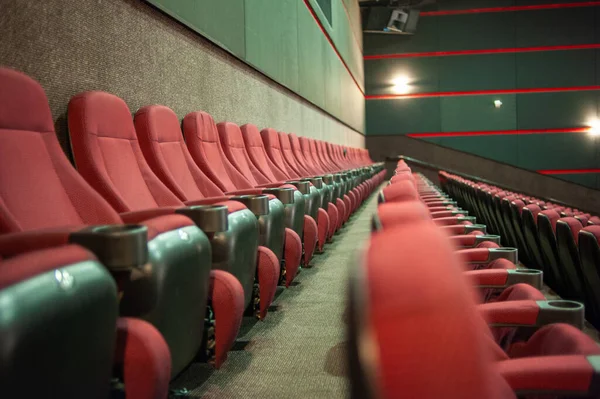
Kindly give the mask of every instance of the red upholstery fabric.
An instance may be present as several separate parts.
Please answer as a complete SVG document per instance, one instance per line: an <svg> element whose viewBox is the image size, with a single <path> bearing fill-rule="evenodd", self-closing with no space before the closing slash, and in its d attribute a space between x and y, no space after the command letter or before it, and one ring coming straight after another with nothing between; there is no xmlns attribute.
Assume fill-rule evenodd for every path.
<svg viewBox="0 0 600 399"><path fill-rule="evenodd" d="M543 327L532 336L528 341L515 343L509 349L509 354L511 358L527 357L534 356L553 356L566 354L575 355L600 355L600 346L592 339L583 332L573 326L567 324L557 323Z"/></svg>
<svg viewBox="0 0 600 399"><path fill-rule="evenodd" d="M534 222L535 222L537 226L537 217L540 212L541 212L541 208L537 205L535 204L531 204L526 206L522 209L525 209L529 211L532 214Z"/></svg>
<svg viewBox="0 0 600 399"><path fill-rule="evenodd" d="M558 212L552 209L553 210L545 210L540 212L540 214L546 216L549 220L551 224L553 232L556 234L556 225L558 221L560 218L560 216ZM538 217L539 219L539 215L538 213Z"/></svg>
<svg viewBox="0 0 600 399"><path fill-rule="evenodd" d="M257 169L272 182L289 180L288 176L274 164L268 156L263 143L260 132L256 126L251 124L248 124L241 126L242 136L250 159Z"/></svg>
<svg viewBox="0 0 600 399"><path fill-rule="evenodd" d="M209 198L198 200L185 201L185 204L189 206L200 205L225 205L228 209L228 213L232 213L240 210L247 209L245 205L240 202L228 199L231 197L224 196L224 197L213 198ZM276 198L271 195L267 195L270 200ZM261 194L261 190L257 190L256 194Z"/></svg>
<svg viewBox="0 0 600 399"><path fill-rule="evenodd" d="M207 113L198 111L187 114L183 121L183 130L187 145L194 161L207 176L225 192L234 191L240 189L253 188L252 184L229 162L222 149L217 128L212 117Z"/></svg>
<svg viewBox="0 0 600 399"><path fill-rule="evenodd" d="M32 251L56 247L68 244L70 234L74 231L81 229L81 226L73 226L75 227L56 228L52 228L6 234L0 235L0 258L7 258Z"/></svg>
<svg viewBox="0 0 600 399"><path fill-rule="evenodd" d="M119 212L125 212L167 206L183 205L182 201L178 199L152 171L144 157L137 138L130 110L125 102L118 97L104 92L94 91L79 94L70 100L68 112L69 128L74 157L80 174Z"/></svg>
<svg viewBox="0 0 600 399"><path fill-rule="evenodd" d="M194 226L192 220L182 215L169 215L165 216L157 217L142 221L139 223L147 227L148 231L148 240L151 240L160 234L166 232L189 226Z"/></svg>
<svg viewBox="0 0 600 399"><path fill-rule="evenodd" d="M259 290L260 304L259 315L260 319L264 319L266 317L268 309L274 298L280 274L280 270L279 261L273 252L267 248L259 245L257 256L257 274L259 285Z"/></svg>
<svg viewBox="0 0 600 399"><path fill-rule="evenodd" d="M252 162L248 154L241 131L238 125L230 122L222 122L217 125L220 141L225 155L231 164L249 181L252 186L257 186L271 183L271 180L264 175Z"/></svg>
<svg viewBox="0 0 600 399"><path fill-rule="evenodd" d="M582 229L581 232L581 233L590 234L594 236L599 243L600 243L600 225L591 225L593 226L588 226Z"/></svg>
<svg viewBox="0 0 600 399"><path fill-rule="evenodd" d="M478 309L489 324L505 324L510 325L533 326L535 325L539 314L539 305L533 300L513 300L508 305L504 302L493 302L479 305Z"/></svg>
<svg viewBox="0 0 600 399"><path fill-rule="evenodd" d="M227 358L227 354L233 345L240 328L243 316L244 308L244 292L240 282L231 274L221 270L211 270L210 274L211 280L210 292L215 319L219 321L215 328L215 367L219 368Z"/></svg>
<svg viewBox="0 0 600 399"><path fill-rule="evenodd" d="M62 267L77 263L95 259L94 255L81 247L74 245L62 245L54 248L44 249L25 253L9 258L3 253L0 259L0 289L1 289L40 274Z"/></svg>
<svg viewBox="0 0 600 399"><path fill-rule="evenodd" d="M285 249L284 254L286 266L286 287L289 287L296 275L300 265L302 255L301 251L302 245L301 239L295 231L289 228L285 228Z"/></svg>
<svg viewBox="0 0 600 399"><path fill-rule="evenodd" d="M397 203L383 203L378 206L377 213L383 228L388 228L398 224L408 223L419 220L425 221L430 219L430 215L425 205L421 201L416 200Z"/></svg>
<svg viewBox="0 0 600 399"><path fill-rule="evenodd" d="M323 208L319 208L317 217L318 237L318 241L317 243L319 252L322 252L325 242L327 239L328 233L330 230L330 225L331 221L327 212Z"/></svg>
<svg viewBox="0 0 600 399"><path fill-rule="evenodd" d="M321 175L320 171L316 169L309 159L306 157L302 148L300 140L294 133L290 133L288 136L293 153L296 159L297 163L299 167L303 168L307 175Z"/></svg>
<svg viewBox="0 0 600 399"><path fill-rule="evenodd" d="M444 234L430 223L420 223L409 226L397 226L386 233L372 236L366 258L366 302L364 336L363 340L373 340L374 359L378 360L379 367L373 375L378 383L378 391L383 398L396 398L400 392L406 398L501 398L515 397L491 364L492 353L484 331L486 327L475 309L474 293L459 272L462 268ZM398 253L402 253L402 258L394 257ZM439 327L443 326L442 336Z"/></svg>
<svg viewBox="0 0 600 399"><path fill-rule="evenodd" d="M411 201L418 200L419 198L418 194L411 182L407 181L403 181L386 187L382 190L382 192L386 202L392 202Z"/></svg>
<svg viewBox="0 0 600 399"><path fill-rule="evenodd" d="M316 241L318 236L318 227L316 221L311 217L307 215L304 215L304 264L308 265L313 256L316 245Z"/></svg>
<svg viewBox="0 0 600 399"><path fill-rule="evenodd" d="M301 177L292 169L287 167L281 147L279 136L276 130L271 128L264 128L260 133L264 146L266 154L275 166L285 175L288 180Z"/></svg>
<svg viewBox="0 0 600 399"><path fill-rule="evenodd" d="M500 287L505 285L507 281L508 275L508 270L487 269L485 270L481 270L465 271L464 276L471 281L474 286L498 286Z"/></svg>
<svg viewBox="0 0 600 399"><path fill-rule="evenodd" d="M128 318L119 318L117 322L117 340L115 353L115 361L123 366L123 374L127 398L138 399L163 399L167 397L169 392L169 383L171 371L171 357L168 346L160 333L149 323L140 319Z"/></svg>
<svg viewBox="0 0 600 399"><path fill-rule="evenodd" d="M204 174L192 159L183 138L178 117L170 108L159 105L145 106L136 112L134 120L137 136L144 156L153 171L168 188L182 201L212 197L219 197L223 195L223 191Z"/></svg>
<svg viewBox="0 0 600 399"><path fill-rule="evenodd" d="M118 215L78 174L67 159L59 144L54 131L53 122L45 93L38 83L20 72L3 68L0 72L0 85L3 89L0 93L0 233L12 232L61 226L74 226L86 224L103 224L120 222ZM29 161L23 162L24 156Z"/></svg>
<svg viewBox="0 0 600 399"><path fill-rule="evenodd" d="M281 151L288 170L289 171L294 173L295 177L307 177L311 175L311 173L303 167L296 157L292 148L290 138L287 133L280 132L278 133Z"/></svg>

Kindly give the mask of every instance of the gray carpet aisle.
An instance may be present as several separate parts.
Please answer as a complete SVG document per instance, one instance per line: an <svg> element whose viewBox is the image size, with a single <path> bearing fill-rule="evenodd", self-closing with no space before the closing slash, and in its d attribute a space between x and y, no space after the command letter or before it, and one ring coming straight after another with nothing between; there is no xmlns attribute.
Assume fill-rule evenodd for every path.
<svg viewBox="0 0 600 399"><path fill-rule="evenodd" d="M256 322L246 319L235 351L231 352L225 365L217 372L202 364L194 364L176 379L172 387L189 390L188 397L229 399L234 398L342 398L346 396L346 386L344 356L344 331L342 318L346 292L346 284L349 268L359 246L363 244L370 232L370 219L376 207L376 196L372 196L351 218L347 224L335 238L333 243L328 245L324 254L316 255L312 262L312 268L305 268L296 279L297 285L280 291L268 316L264 322Z"/></svg>

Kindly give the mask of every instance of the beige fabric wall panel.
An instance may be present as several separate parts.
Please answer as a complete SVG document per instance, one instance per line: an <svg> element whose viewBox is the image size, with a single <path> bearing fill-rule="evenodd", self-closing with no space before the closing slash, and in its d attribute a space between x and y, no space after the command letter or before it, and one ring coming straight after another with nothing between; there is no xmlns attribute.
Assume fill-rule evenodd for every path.
<svg viewBox="0 0 600 399"><path fill-rule="evenodd" d="M364 146L364 136L335 119L292 92L282 87L203 38L145 3L135 0L2 0L2 11L0 15L0 65L19 69L41 82L48 95L62 145L67 149L65 115L68 102L73 95L86 90L104 90L122 97L134 113L139 107L150 104L163 104L173 108L180 118L193 110L203 110L212 114L216 121L228 120L240 124L251 122L261 127L270 127L304 136L315 137L341 144Z"/></svg>

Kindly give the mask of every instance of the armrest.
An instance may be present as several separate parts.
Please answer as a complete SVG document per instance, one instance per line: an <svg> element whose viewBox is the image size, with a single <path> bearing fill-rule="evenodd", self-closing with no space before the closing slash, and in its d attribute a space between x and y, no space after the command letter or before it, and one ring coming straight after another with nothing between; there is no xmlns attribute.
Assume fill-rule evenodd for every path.
<svg viewBox="0 0 600 399"><path fill-rule="evenodd" d="M73 232L81 229L81 225L76 227L71 227L44 229L0 235L0 257L6 258L18 255L23 253L65 245L69 242L69 237Z"/></svg>
<svg viewBox="0 0 600 399"><path fill-rule="evenodd" d="M533 357L505 360L496 363L498 370L518 396L525 395L541 395L561 396L573 395L589 397L598 397L600 393L600 356L568 355L560 356Z"/></svg>
<svg viewBox="0 0 600 399"><path fill-rule="evenodd" d="M471 280L474 286L481 288L503 288L521 283L527 284L539 289L542 285L542 272L538 270L524 269L488 269L486 270L479 270L462 272L464 276Z"/></svg>
<svg viewBox="0 0 600 399"><path fill-rule="evenodd" d="M463 224L473 224L477 221L475 217L467 216L451 216L447 217L440 217L433 220L439 226L443 226Z"/></svg>
<svg viewBox="0 0 600 399"><path fill-rule="evenodd" d="M496 302L477 305L478 310L490 326L496 327L521 326L538 327L559 322L570 324L580 329L583 329L584 317L584 306L576 302L563 300L535 301L537 300L514 300L516 301Z"/></svg>
<svg viewBox="0 0 600 399"><path fill-rule="evenodd" d="M120 215L122 219L125 224L138 224L149 219L161 216L169 215L174 214L176 210L181 207L162 207L160 208L156 208L144 210L127 212L121 213Z"/></svg>
<svg viewBox="0 0 600 399"><path fill-rule="evenodd" d="M184 201L185 205L189 206L206 205L212 205L216 204L220 202L229 201L231 197L229 196L222 196L220 197L213 197L196 200Z"/></svg>
<svg viewBox="0 0 600 399"><path fill-rule="evenodd" d="M470 234L481 235L485 235L487 231L486 226L481 224L463 225L465 224L459 224L453 225L440 226L441 229L451 235L465 235Z"/></svg>
<svg viewBox="0 0 600 399"><path fill-rule="evenodd" d="M464 249L456 251L463 259L467 263L483 264L491 262L498 259L507 259L516 265L518 262L518 250L515 248L506 248L478 248Z"/></svg>

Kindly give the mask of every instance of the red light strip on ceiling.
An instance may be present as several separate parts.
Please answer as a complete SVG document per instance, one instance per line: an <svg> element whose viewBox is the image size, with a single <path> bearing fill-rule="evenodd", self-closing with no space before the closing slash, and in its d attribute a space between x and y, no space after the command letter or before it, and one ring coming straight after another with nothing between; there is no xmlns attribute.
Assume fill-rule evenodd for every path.
<svg viewBox="0 0 600 399"><path fill-rule="evenodd" d="M400 53L394 54L368 55L363 57L366 60L391 59L413 58L424 57L441 57L450 56L473 55L496 54L533 52L550 51L575 50L596 49L600 49L600 44L582 44L580 45L541 46L514 48L484 49L476 50L441 51L429 52Z"/></svg>
<svg viewBox="0 0 600 399"><path fill-rule="evenodd" d="M586 133L590 131L590 127L576 127L574 128L564 128L542 129L503 130L479 131L453 132L439 132L419 133L407 134L406 136L414 138L424 138L447 137L457 137L480 136L509 135L547 134L564 133Z"/></svg>
<svg viewBox="0 0 600 399"><path fill-rule="evenodd" d="M447 92L438 92L403 94L366 95L364 99L371 100L380 100L399 99L418 98L439 97L462 96L491 95L514 94L545 93L559 92L600 90L600 85L592 85L588 86L563 87L551 88L536 88L514 89L492 90L461 91Z"/></svg>
<svg viewBox="0 0 600 399"><path fill-rule="evenodd" d="M458 10L451 10L439 11L423 12L419 15L424 17L431 16L438 16L461 15L469 14L490 13L524 11L530 11L552 9L588 7L596 6L600 5L600 1L584 1L582 2L563 3L538 5L520 6L497 7L487 8L481 8Z"/></svg>
<svg viewBox="0 0 600 399"><path fill-rule="evenodd" d="M336 47L332 39L325 28L322 24L318 16L310 4L308 0L304 0L305 7L307 7L313 18L323 33L336 54L342 63L357 87L364 97L364 92L356 79L352 73Z"/></svg>
<svg viewBox="0 0 600 399"><path fill-rule="evenodd" d="M538 170L537 172L541 174L547 175L551 175L574 174L583 174L600 173L600 169L594 168L590 168L592 169L566 169L544 170Z"/></svg>

